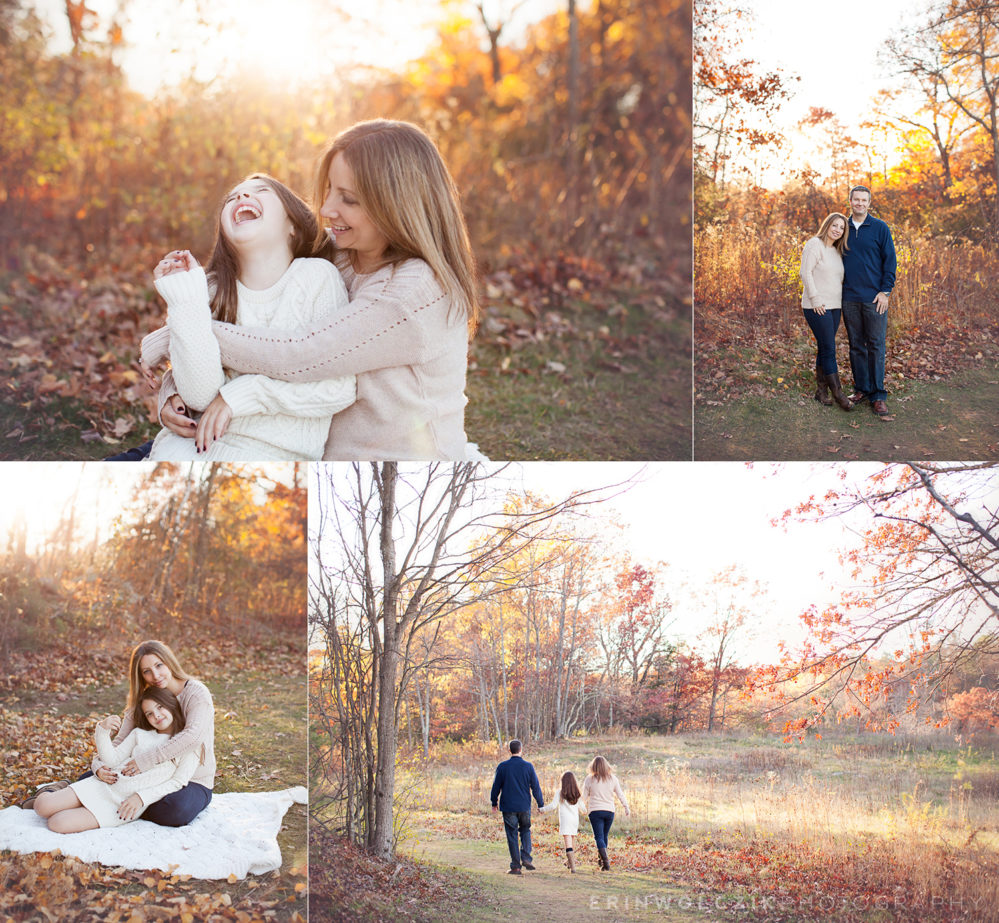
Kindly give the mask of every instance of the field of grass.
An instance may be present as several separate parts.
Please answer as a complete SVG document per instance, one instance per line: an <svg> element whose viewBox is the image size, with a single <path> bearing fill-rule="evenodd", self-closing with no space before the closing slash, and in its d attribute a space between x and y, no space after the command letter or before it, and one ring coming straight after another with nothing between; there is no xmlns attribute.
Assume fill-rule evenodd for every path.
<svg viewBox="0 0 999 923"><path fill-rule="evenodd" d="M137 872L86 865L72 858L55 856L45 881L32 876L38 857L0 852L0 889L26 890L30 915L22 916L5 903L0 904L0 914L11 914L8 919L100 919L128 919L136 905L142 904L149 919L170 919L167 909L182 901L197 909L198 920L236 919L241 912L249 919L293 920L306 918L308 850L306 805L293 805L287 812L278 838L283 860L281 868L268 874L229 881L206 881L161 873ZM286 669L257 667L249 661L227 670L200 673L211 688L216 708L216 793L277 790L306 784L306 695L303 658L289 652L275 655L286 660ZM34 684L29 680L0 695L0 723L4 737L0 754L6 765L0 799L4 807L23 799L29 787L56 778L75 778L88 768L94 722L105 714L122 712L128 684L116 681L94 684L85 677L76 683L71 676L84 674L76 657L53 656L53 670L65 669L57 693L46 676Z"/></svg>
<svg viewBox="0 0 999 923"><path fill-rule="evenodd" d="M588 823L581 822L577 856L581 871L572 877L562 866L561 842L553 815L535 815L533 826L539 896L555 888L569 920L594 907L620 919L643 919L646 912L674 919L703 918L706 906L722 917L767 920L914 920L995 919L999 902L999 773L995 768L995 741L959 746L942 738L837 735L800 744L742 734L577 739L528 749L548 800L562 772L570 768L581 778L591 757L599 751L615 766L633 809L630 818L618 810L611 835L612 875L597 874ZM494 767L503 756L493 745L450 749L427 764L409 763L399 779L409 811L400 846L404 853L430 863L475 872L488 894L470 919L498 920L511 913L521 881L505 874L508 860L500 820L490 811L488 798ZM563 919L546 904L546 917Z"/></svg>

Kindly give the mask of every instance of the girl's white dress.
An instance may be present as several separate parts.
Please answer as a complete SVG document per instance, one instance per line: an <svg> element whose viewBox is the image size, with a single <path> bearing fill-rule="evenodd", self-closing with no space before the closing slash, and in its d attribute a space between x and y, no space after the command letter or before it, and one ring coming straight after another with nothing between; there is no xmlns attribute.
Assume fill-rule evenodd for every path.
<svg viewBox="0 0 999 923"><path fill-rule="evenodd" d="M73 790L81 802L96 818L101 828L118 826L126 822L117 817L118 808L131 794L138 793L143 803L143 809L167 795L184 787L190 780L198 766L198 753L189 751L184 756L158 764L149 770L130 777L119 774L118 781L112 785L102 781L95 775L71 784ZM95 740L100 760L115 771L143 750L155 750L163 744L164 736L152 730L135 729L116 747L112 744L109 731L98 725L95 731Z"/></svg>
<svg viewBox="0 0 999 923"><path fill-rule="evenodd" d="M586 813L582 797L576 804L572 805L562 800L560 790L555 795L553 800L539 810L543 813L554 810L557 806L559 821L559 835L578 835L579 819L580 815Z"/></svg>

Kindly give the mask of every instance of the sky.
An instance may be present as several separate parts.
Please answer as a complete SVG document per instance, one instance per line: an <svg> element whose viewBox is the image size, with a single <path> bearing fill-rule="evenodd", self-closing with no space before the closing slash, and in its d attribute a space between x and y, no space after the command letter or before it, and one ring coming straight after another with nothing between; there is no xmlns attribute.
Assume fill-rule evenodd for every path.
<svg viewBox="0 0 999 923"><path fill-rule="evenodd" d="M897 36L901 25L918 17L926 5L925 0L838 0L832 3L802 3L791 0L754 0L742 6L752 11L750 23L740 34L742 54L760 63L762 71L778 69L801 80L793 85L793 96L768 123L783 132L791 135L812 106L831 110L849 130L858 127L869 109L871 99L879 89L895 82L889 67L879 60L878 53L888 39ZM786 149L776 156L771 152L759 177L764 185L780 185L780 169L787 157ZM825 166L823 155L805 146L800 142L792 148L792 161L809 160L820 170Z"/></svg>
<svg viewBox="0 0 999 923"><path fill-rule="evenodd" d="M558 500L574 490L597 488L634 479L634 486L599 505L601 510L614 510L627 528L615 544L628 550L635 562L650 565L660 561L667 563L667 588L673 602L671 633L693 644L705 630L711 614L692 598L690 588L708 583L717 572L734 563L766 589L740 647L743 662L772 662L778 655L778 641L795 644L803 639L798 616L813 603L820 609L834 602L851 582L838 554L860 541L847 520L795 524L789 530L771 523L787 509L838 484L839 465L796 463L778 465L727 463L538 462L509 465L500 475L514 485ZM859 480L880 469L878 464L851 463L848 477Z"/></svg>
<svg viewBox="0 0 999 923"><path fill-rule="evenodd" d="M392 68L419 56L433 40L436 26L449 8L474 15L472 2L425 0L369 0L362 4L342 3L350 18L343 18L327 0L216 0L202 4L205 19L200 18L194 0L88 0L87 6L96 12L105 28L121 5L127 18L122 22L126 48L121 62L133 88L148 95L176 83L193 69L200 80L241 68L279 83L306 83L358 66ZM517 36L529 24L563 5L559 0L484 0L487 16L511 18L506 35ZM53 48L64 51L71 47L64 0L33 0L32 4L52 29Z"/></svg>

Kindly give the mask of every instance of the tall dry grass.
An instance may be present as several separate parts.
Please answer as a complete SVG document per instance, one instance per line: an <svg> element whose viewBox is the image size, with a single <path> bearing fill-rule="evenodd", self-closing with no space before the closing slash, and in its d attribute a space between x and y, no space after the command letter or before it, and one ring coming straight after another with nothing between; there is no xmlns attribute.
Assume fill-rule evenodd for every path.
<svg viewBox="0 0 999 923"><path fill-rule="evenodd" d="M789 338L801 324L800 252L811 233L783 227L757 228L746 225L714 225L695 231L695 302L698 345L725 345L738 340L751 343L776 335ZM951 238L925 238L912 228L892 228L899 265L889 318L893 334L939 331L942 326L966 327L996 324L995 305L999 299L999 251Z"/></svg>
<svg viewBox="0 0 999 923"><path fill-rule="evenodd" d="M753 841L783 855L820 856L833 867L842 867L874 890L904 888L908 900L959 899L976 908L999 908L999 814L996 807L999 773L995 768L995 745L959 748L944 738L842 737L786 746L766 737L682 735L609 740L577 740L525 750L525 756L536 766L546 801L551 798L563 771L571 768L582 782L589 759L600 751L610 760L623 783L632 811L630 819L618 814L615 834L680 852L705 846L735 854ZM425 816L480 816L489 811L489 793L496 762L506 756L494 746L452 747L423 766L421 787L411 809Z"/></svg>

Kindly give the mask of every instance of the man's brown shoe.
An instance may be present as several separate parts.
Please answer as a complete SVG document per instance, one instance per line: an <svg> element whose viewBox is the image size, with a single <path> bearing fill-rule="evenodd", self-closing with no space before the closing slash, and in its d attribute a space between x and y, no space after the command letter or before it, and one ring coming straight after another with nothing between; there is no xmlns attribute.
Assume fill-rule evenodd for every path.
<svg viewBox="0 0 999 923"><path fill-rule="evenodd" d="M884 400L877 400L872 403L872 412L882 418L888 418L891 416L888 409L887 404Z"/></svg>

